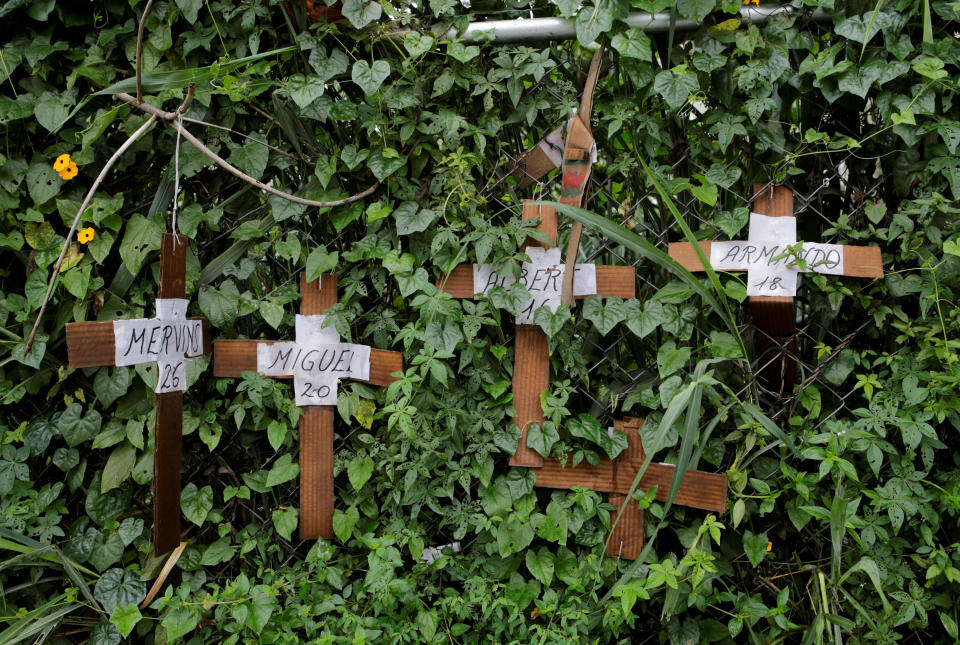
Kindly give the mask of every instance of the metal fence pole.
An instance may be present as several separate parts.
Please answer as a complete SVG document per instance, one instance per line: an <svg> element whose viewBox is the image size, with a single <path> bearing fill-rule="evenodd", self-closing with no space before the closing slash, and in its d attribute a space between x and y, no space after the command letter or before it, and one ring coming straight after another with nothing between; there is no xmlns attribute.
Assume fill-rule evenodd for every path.
<svg viewBox="0 0 960 645"><path fill-rule="evenodd" d="M494 42L499 43L521 43L568 40L576 38L576 30L573 21L557 17L523 19L483 21L470 23L464 33L458 36L456 28L451 28L442 34L441 38L469 43ZM664 33L670 30L670 14L640 12L630 14L623 20L629 27L642 29L648 33ZM754 24L765 24L773 15L796 13L796 9L788 6L766 7L742 7L739 19ZM675 31L688 31L696 29L699 25L693 21L685 19L676 19L674 27ZM819 9L812 14L814 20L823 21L833 16ZM393 33L395 37L402 38L410 30L399 30Z"/></svg>

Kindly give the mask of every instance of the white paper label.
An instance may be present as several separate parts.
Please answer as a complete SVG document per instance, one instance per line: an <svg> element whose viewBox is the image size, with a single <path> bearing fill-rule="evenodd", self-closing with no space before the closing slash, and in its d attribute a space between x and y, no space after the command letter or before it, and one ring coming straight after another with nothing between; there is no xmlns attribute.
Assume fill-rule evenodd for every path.
<svg viewBox="0 0 960 645"><path fill-rule="evenodd" d="M564 143L563 140L563 127L558 127L547 135L538 145L543 152L547 155L554 167L561 167L563 160Z"/></svg>
<svg viewBox="0 0 960 645"><path fill-rule="evenodd" d="M296 342L258 343L257 348L257 371L268 376L294 376L295 400L297 406L322 405L337 405L337 381L342 378L353 378L359 380L369 380L370 346L338 342L341 338L333 326L324 327L325 316L321 315L296 315Z"/></svg>
<svg viewBox="0 0 960 645"><path fill-rule="evenodd" d="M526 254L531 258L531 262L522 264L520 280L531 297L517 319L517 324L533 324L534 312L544 305L554 312L559 308L565 266L561 263L560 248L543 249L536 246L526 249ZM493 264L474 265L473 278L475 294L487 294L494 286L499 286L509 291L516 281L512 275L500 275ZM573 296L593 295L597 293L596 278L596 267L592 264L577 264L575 268Z"/></svg>
<svg viewBox="0 0 960 645"><path fill-rule="evenodd" d="M185 391L186 387L186 378L185 369L187 358L172 359L162 358L157 362L157 384L155 389L155 393L163 393L179 391Z"/></svg>
<svg viewBox="0 0 960 645"><path fill-rule="evenodd" d="M801 269L801 264L806 265L803 270L829 274L843 274L843 248L839 245L811 243L796 244L796 219L792 217L771 217L751 212L749 240L732 242L720 241L711 243L710 262L715 270L747 270L747 296L792 296L796 294L797 274Z"/></svg>
<svg viewBox="0 0 960 645"><path fill-rule="evenodd" d="M201 320L185 320L177 322L163 321L155 319L114 320L115 352L115 365L126 366L155 361L162 357L200 356L203 348L202 325Z"/></svg>
<svg viewBox="0 0 960 645"><path fill-rule="evenodd" d="M185 371L186 357L200 356L203 352L202 320L186 320L187 301L183 299L156 299L157 318L146 319L117 320L113 322L115 345L115 366L126 366L156 361L158 365L157 393L184 391L186 387Z"/></svg>

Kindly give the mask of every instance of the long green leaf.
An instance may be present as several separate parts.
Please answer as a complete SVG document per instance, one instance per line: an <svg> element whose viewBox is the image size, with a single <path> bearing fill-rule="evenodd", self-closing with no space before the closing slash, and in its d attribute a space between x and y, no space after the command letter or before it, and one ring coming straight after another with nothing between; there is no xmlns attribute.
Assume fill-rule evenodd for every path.
<svg viewBox="0 0 960 645"><path fill-rule="evenodd" d="M746 347L739 332L724 289L720 283L718 276L699 244L695 236L680 213L670 193L667 192L657 176L637 152L637 158L657 192L663 204L667 207L700 261L716 294L719 301L722 305L722 311L715 307L737 340L742 352L742 356L747 357Z"/></svg>
<svg viewBox="0 0 960 645"><path fill-rule="evenodd" d="M552 206L559 212L595 230L608 239L621 245L658 266L674 274L690 286L723 320L734 336L739 340L740 336L735 320L729 313L729 309L721 305L693 274L660 249L630 230L596 214L577 207L556 202L545 201L536 203ZM743 356L747 355L744 347ZM694 245L698 250L700 245Z"/></svg>
<svg viewBox="0 0 960 645"><path fill-rule="evenodd" d="M245 65L270 57L298 51L299 46L289 46L264 52L234 60L202 67L142 74L142 87L144 92L155 92L172 89L184 89L190 82L199 83L209 81L223 74L229 73ZM126 78L96 93L96 95L114 95L120 93L136 93L136 78Z"/></svg>
<svg viewBox="0 0 960 645"><path fill-rule="evenodd" d="M741 405L742 409L746 412L768 432L785 445L798 457L800 457L800 452L790 439L785 432L757 407L749 403L743 402Z"/></svg>

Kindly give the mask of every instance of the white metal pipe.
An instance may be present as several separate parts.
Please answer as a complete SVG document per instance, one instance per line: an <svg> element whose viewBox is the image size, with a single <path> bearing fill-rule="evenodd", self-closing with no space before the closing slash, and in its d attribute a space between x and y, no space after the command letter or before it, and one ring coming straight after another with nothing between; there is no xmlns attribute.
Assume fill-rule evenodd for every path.
<svg viewBox="0 0 960 645"><path fill-rule="evenodd" d="M456 28L450 28L441 37L451 40L458 40L468 43L493 42L504 43L514 43L567 40L576 38L576 30L573 21L557 17L521 19L485 21L470 23L464 33L458 37ZM670 28L670 13L651 14L643 12L629 14L623 21L630 27L643 29L646 33L661 33L668 32ZM788 6L769 7L745 6L740 11L741 20L757 24L764 24L771 16L783 13L795 13L795 9ZM678 18L675 23L675 31L689 31L697 28L698 24L690 20ZM818 20L830 17L828 13L818 10L813 17ZM403 32L395 34L403 37Z"/></svg>

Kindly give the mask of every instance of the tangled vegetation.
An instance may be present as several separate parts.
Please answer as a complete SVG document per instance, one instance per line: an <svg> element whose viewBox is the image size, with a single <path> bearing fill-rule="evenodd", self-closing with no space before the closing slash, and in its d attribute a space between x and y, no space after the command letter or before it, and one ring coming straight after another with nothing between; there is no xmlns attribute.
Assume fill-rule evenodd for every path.
<svg viewBox="0 0 960 645"><path fill-rule="evenodd" d="M67 241L73 218L102 167L149 115L117 95L138 93L133 73L142 1L69 2L6 0L0 6L5 41L0 49L0 328L0 643L27 642L351 643L380 642L957 642L960 587L960 412L956 289L960 288L960 104L956 101L960 4L935 0L793 0L790 11L759 24L737 19L741 0L368 1L345 0L341 20L325 21L322 3L270 0L155 2L146 21L142 46L143 96L151 106L175 111L194 82L196 92L181 124L203 144L256 181L309 200L336 201L374 187L369 197L320 209L264 192L218 167L166 123L153 125L118 158ZM539 320L550 338L553 379L543 398L547 421L533 439L542 453L589 461L606 454L605 433L582 430L625 416L642 416L644 443L659 460L694 464L730 476L729 513L717 516L637 495L647 517L647 549L636 563L601 556L613 509L599 492L534 490L532 472L507 466L520 431L512 423L513 318L523 298L452 299L435 286L457 264L494 262L516 267L529 229L518 221L520 199L559 197L558 180L520 191L509 175L510 160L568 118L597 42L607 47L592 119L599 152L582 252L590 261L637 266L637 301L594 298ZM330 312L343 339L404 352L404 377L388 389L343 382L337 408L335 540L298 541L297 411L289 384L250 374L240 379L215 379L207 356L191 361L185 400L182 508L188 543L160 594L143 604L163 561L152 558L150 528L153 428L153 367L68 369L63 325L70 321L153 315L161 232L169 231L177 182L177 229L192 238L186 273L191 315L206 315L214 338L292 338L300 273L338 272L341 302ZM783 184L794 188L802 239L882 246L886 278L869 282L807 273L798 295L798 388L783 400L758 387L736 337L752 335L741 276L691 282L663 268L665 242L684 239L681 223L700 239L744 237L754 184ZM466 43L430 30L435 24L461 32L470 20L565 15L577 26L574 41L531 44ZM647 35L620 20L632 11L663 11L701 26ZM26 345L64 242L68 251L32 347ZM423 550L457 541L463 550L427 564Z"/></svg>

